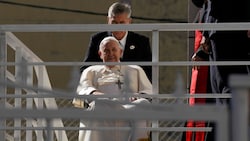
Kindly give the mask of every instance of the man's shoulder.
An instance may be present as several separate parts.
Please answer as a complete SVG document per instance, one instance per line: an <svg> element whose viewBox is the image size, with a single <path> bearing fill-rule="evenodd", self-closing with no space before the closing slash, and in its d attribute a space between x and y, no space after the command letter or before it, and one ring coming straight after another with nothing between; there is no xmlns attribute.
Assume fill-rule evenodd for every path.
<svg viewBox="0 0 250 141"><path fill-rule="evenodd" d="M149 38L144 35L134 32L130 31L128 32L128 36L135 37L133 38L138 38L148 40Z"/></svg>
<svg viewBox="0 0 250 141"><path fill-rule="evenodd" d="M103 32L99 32L92 34L92 38L103 38L109 35L109 32L105 31Z"/></svg>

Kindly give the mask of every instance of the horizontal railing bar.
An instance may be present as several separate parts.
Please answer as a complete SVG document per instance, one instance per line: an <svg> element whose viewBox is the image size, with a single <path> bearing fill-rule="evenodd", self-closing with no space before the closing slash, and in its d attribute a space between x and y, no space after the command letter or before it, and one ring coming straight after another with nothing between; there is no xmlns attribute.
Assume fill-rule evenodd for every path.
<svg viewBox="0 0 250 141"><path fill-rule="evenodd" d="M249 30L250 28L250 23L246 22L244 23L163 23L141 24L118 24L114 25L104 24L22 24L0 25L0 31L19 32L83 32L102 31L117 31L121 30L140 31L156 31L154 30L161 31L185 31L204 30Z"/></svg>
<svg viewBox="0 0 250 141"><path fill-rule="evenodd" d="M0 81L0 85L6 85L10 87L17 88L32 90L37 90L39 91L39 95L30 95L34 93L28 93L28 95L0 95L1 98L6 98L11 97L15 98L16 97L22 98L23 97L27 98L30 97L30 98L37 97L45 98L46 97L56 97L73 98L77 98L90 99L94 100L98 98L124 98L124 96L129 97L135 97L156 98L187 98L191 97L198 98L231 98L231 94L219 94L213 93L209 94L205 93L201 94L188 94L186 93L180 96L176 96L175 93L169 94L164 94L140 95L136 95L129 93L128 93L125 95L79 95L76 93L72 92L68 92L54 89L55 90L51 90L37 87L33 86L26 85L22 83L15 83L6 81Z"/></svg>
<svg viewBox="0 0 250 141"><path fill-rule="evenodd" d="M81 119L96 120L100 119L107 120L113 120L117 119L126 120L171 120L185 120L189 119L196 120L205 120L214 121L222 119L228 114L228 107L224 105L197 105L191 106L183 104L166 105L162 104L161 105L151 104L142 104L137 108L142 107L136 111L132 110L117 110L109 109L101 110L87 111L80 108L74 108L50 109L10 109L0 108L1 119L9 119L30 118L53 119L58 119L56 118L65 119ZM172 112L177 111L179 112Z"/></svg>
<svg viewBox="0 0 250 141"><path fill-rule="evenodd" d="M78 95L77 93L71 92L67 92L54 89L55 90L50 90L42 88L37 88L39 87L25 85L21 83L6 82L0 81L0 85L6 85L11 87L18 88L33 90L37 90L39 91L39 95L28 95L26 96L31 98L37 96L37 97L41 96L41 97L45 96L52 97L57 97L76 98L81 98L86 99L86 98L90 99L105 98L111 98L109 97L116 98L123 98L124 96L125 95ZM136 96L136 97L155 98L187 98L191 97L204 98L231 98L231 94L217 94L213 93L209 94L206 93L202 94L193 94L191 95L186 93L180 96L176 96L175 93L171 94L159 94L145 95L147 94L141 95L136 95L128 93L125 96L130 97ZM7 98L7 97L11 97L13 96L11 95L0 95L0 97ZM16 97L19 96L20 98L23 97L27 97L23 95L16 95L12 97Z"/></svg>
<svg viewBox="0 0 250 141"><path fill-rule="evenodd" d="M6 66L25 65L31 65L35 66L37 65L56 66L76 66L87 65L85 66L94 65L137 65L144 66L148 65L157 66L196 66L207 66L211 65L228 66L249 65L250 65L250 61L163 61L161 62L34 62L20 63L12 62L0 63L1 66Z"/></svg>
<svg viewBox="0 0 250 141"><path fill-rule="evenodd" d="M156 97L161 98L165 98L165 95L161 94L143 95L136 95L128 93L125 95L111 95L113 96L107 95L78 95L77 93L73 92L67 92L60 90L55 90L57 89L52 90L41 88L33 86L26 85L22 83L16 83L5 81L0 81L0 85L5 85L10 87L17 88L33 90L38 90L40 95L44 95L56 97L56 96L60 97L73 98L80 98L92 100L95 100L99 98L113 98L117 97L118 98L131 97L139 97L152 98ZM187 98L192 97L207 98L205 97L212 98L231 98L231 95L221 94L196 94L194 95L186 94L186 97L184 94L180 96L178 95L177 97L174 92L173 94L172 94L168 96L172 96L172 98ZM4 95L3 98L4 98L10 95ZM30 97L32 97L31 94Z"/></svg>
<svg viewBox="0 0 250 141"><path fill-rule="evenodd" d="M66 98L70 99L77 98L85 99L89 98L93 99L104 98L124 98L124 96L118 95L111 95L113 94L105 95L75 95L75 96L69 93L67 94L69 95L61 94L63 95L57 94L49 94L35 93L31 94L31 93L21 95L17 95L8 93L8 95L0 95L0 98ZM128 94L125 96L132 97L151 98L157 98L161 99L168 98L230 98L233 96L230 94L216 94L212 93L208 94L209 93L200 94L202 93L196 94L184 94L181 96L177 96L173 93L174 94L163 94L143 95Z"/></svg>
<svg viewBox="0 0 250 141"><path fill-rule="evenodd" d="M142 128L138 127L133 127L140 130L155 131L161 131L159 132L168 131L176 132L191 131L205 131L210 132L212 131L212 127L156 127L158 128L150 127L146 127ZM132 128L130 127L50 127L50 130L129 130ZM47 130L47 127L0 127L0 130Z"/></svg>

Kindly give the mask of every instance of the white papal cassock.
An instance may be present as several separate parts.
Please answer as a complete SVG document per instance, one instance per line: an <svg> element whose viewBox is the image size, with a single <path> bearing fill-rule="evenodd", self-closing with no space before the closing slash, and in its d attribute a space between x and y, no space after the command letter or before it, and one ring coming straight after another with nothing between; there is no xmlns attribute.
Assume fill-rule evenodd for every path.
<svg viewBox="0 0 250 141"><path fill-rule="evenodd" d="M127 92L137 94L152 94L152 86L145 73L142 68L136 65L122 65L124 66L117 65L111 69L103 65L97 65L88 67L84 70L81 76L79 85L76 92L80 95L90 95L93 91L97 90L102 92L106 94L119 95L125 95ZM127 141L131 140L132 135L137 139L144 138L148 137L147 131L143 130L137 130L132 133L131 130L79 130L79 141ZM133 110L138 108L131 104L122 105L117 102L125 99L121 98L109 98L111 99L98 100L90 102L90 106L87 110L101 110L107 108L116 110L122 109ZM128 127L132 125L131 121L120 121L116 120L111 121L103 120L93 121L81 120L80 127ZM138 121L133 124L137 127L147 127L147 121ZM149 103L148 99L140 98L131 102L136 104L145 103Z"/></svg>

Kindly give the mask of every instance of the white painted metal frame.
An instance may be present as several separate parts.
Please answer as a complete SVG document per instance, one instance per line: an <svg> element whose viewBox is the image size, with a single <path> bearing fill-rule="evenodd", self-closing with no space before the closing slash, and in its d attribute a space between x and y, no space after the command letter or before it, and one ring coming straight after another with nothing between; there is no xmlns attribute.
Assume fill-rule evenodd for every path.
<svg viewBox="0 0 250 141"><path fill-rule="evenodd" d="M155 63L159 62L159 31L157 30L153 30L152 33L152 62ZM153 92L155 94L159 94L159 68L156 64L155 66L152 66L152 76ZM152 140L154 141L158 141L159 139L159 133L157 130L156 132L152 131ZM159 122L157 120L153 120L155 121L152 121L152 127L154 128L158 128L159 126ZM158 99L153 99L152 103L158 103Z"/></svg>
<svg viewBox="0 0 250 141"><path fill-rule="evenodd" d="M6 37L6 33L0 31L0 63L6 63L7 61L7 50ZM7 79L6 74L7 66L5 65L0 65L0 80L2 81L6 81ZM5 96L7 91L6 86L2 85L0 85L0 94L1 96ZM0 140L5 140L5 134L4 130L0 130ZM5 103L6 103L5 99L1 99L0 103L0 107L6 108L5 107ZM6 123L5 120L1 120L0 118L0 126L2 127L6 127Z"/></svg>
<svg viewBox="0 0 250 141"><path fill-rule="evenodd" d="M108 31L120 30L143 31L152 31L152 42L153 62L140 62L140 64L153 66L153 76L157 76L153 80L154 93L159 93L158 90L159 85L157 77L159 76L159 66L164 65L182 66L201 65L250 65L250 61L232 62L190 62L186 61L182 62L159 62L159 31L192 31L197 29L204 30L245 30L250 29L250 23L219 23L215 24L211 23L200 24L194 23L175 23L171 24L142 24L120 25L93 24L89 25L45 25L0 25L0 42L1 40L0 49L0 55L1 59L0 63L0 70L1 72L0 77L2 82L6 80L6 65L8 65L6 58L6 32L73 32ZM218 121L218 133L217 140L228 140L228 129L228 123L227 125L228 119L227 115L228 110L224 108L220 113L224 113L225 116L215 116L214 110L222 107L210 107L202 108L200 107L196 109L195 107L191 108L181 107L173 105L172 109L179 111L174 113L173 112L167 113L169 112L164 111L164 119L176 118L181 119L214 120ZM72 110L66 111L61 111L60 109L53 111L46 111L43 107L43 103L38 101L39 105L42 107L41 112L47 115L48 123L50 123L53 118L59 118L56 116L60 115L62 117L72 116L75 111L71 109ZM161 111L149 111L152 113L143 113L146 114L147 118L157 120L162 119ZM3 109L1 114L3 114L3 118L6 117L18 118L20 115L17 115L12 111L16 112L15 110ZM49 80L46 75L46 70L37 66L38 75L42 80L47 81ZM202 109L201 114L203 110L206 110L206 113L212 114L214 116L204 114L207 116L200 115L195 111L191 111L195 109L195 110ZM30 110L28 111L34 114L31 116L37 117L41 116L39 112ZM23 116L30 116L25 109L18 112ZM1 95L4 95L6 92L5 86L0 86L1 90ZM96 115L92 115L89 112L86 118L89 116L102 118L97 115L101 113L92 113ZM241 136L246 139L244 131L241 135L239 132L236 136L237 138ZM129 118L124 115L128 113L121 113L122 117L117 116L117 118ZM154 141L158 141L157 133L153 135ZM46 62L44 65L52 65L53 63ZM156 128L158 127L157 122L152 126ZM52 138L51 132L48 132L50 136L49 139L50 141ZM4 134L0 134L0 138L4 138ZM48 125L48 130L52 129L52 127ZM236 91L241 92L246 94L246 91ZM139 116L136 118L140 119L143 118ZM81 118L76 115L75 118ZM236 141L236 138L233 138L233 141ZM1 122L1 126L2 125L6 124ZM59 114L55 116L53 113ZM20 134L17 131L16 135ZM58 64L60 65L68 63L66 63ZM39 62L38 65L42 65ZM73 65L77 65L74 62ZM81 115L85 115L83 112ZM129 64L134 64L132 63L126 63ZM218 94L217 98L220 97ZM122 64L127 64L123 62ZM44 118L44 114L43 117L39 118ZM18 122L15 124L19 124Z"/></svg>
<svg viewBox="0 0 250 141"><path fill-rule="evenodd" d="M250 76L248 75L235 75L230 77L230 85L233 89L232 100L232 108L231 117L232 117L231 121L232 125L231 124L232 131L231 133L232 141L249 141L250 137L249 133L250 131L249 111L250 107L249 108L250 90Z"/></svg>
<svg viewBox="0 0 250 141"><path fill-rule="evenodd" d="M121 30L136 31L194 31L198 29L199 30L215 30L220 31L225 30L223 31L230 30L246 30L250 29L250 27L249 22L245 22L243 23L162 23L140 24L128 24L124 25L120 24L113 25L103 24L31 24L25 25L27 24L17 25L13 24L9 25L1 25L0 27L0 31L3 32L86 32L107 31L117 31Z"/></svg>
<svg viewBox="0 0 250 141"><path fill-rule="evenodd" d="M187 105L175 104L172 105L156 104L143 105L145 106L149 106L148 110L127 111L123 110L111 111L108 110L104 111L87 111L80 109L61 109L55 110L43 109L39 110L29 109L1 109L0 112L3 118L20 118L24 117L31 118L39 118L54 119L58 118L67 119L98 119L115 119L113 118L124 120L174 120L172 119L181 120L185 120L189 119L198 120L211 120L216 122L218 126L217 135L217 141L224 140L228 140L229 134L228 135L229 130L228 123L228 110L226 106L207 105L203 105L191 107ZM47 127L48 130L55 129L52 127ZM86 129L91 129L90 127ZM52 141L51 139L47 141Z"/></svg>
<svg viewBox="0 0 250 141"><path fill-rule="evenodd" d="M47 89L52 90L46 67L43 65L36 66L26 65L30 62L37 62L35 63L44 62L31 51L17 38L12 33L8 32L6 32L6 42L11 48L15 50L15 55L16 53L15 60L16 63L15 68L15 77L11 76L9 72L5 70L11 78L10 79L15 82L20 84L24 84L28 85L33 86L33 67L37 76L38 83L38 87ZM45 107L49 109L56 109L58 108L56 104L56 102L54 98L48 98L44 97L44 99L40 98L36 98L34 99L35 105L33 105L33 101L31 99L27 99L27 108L35 108L32 106L36 106L36 108L41 109L45 108ZM38 119L37 123L29 119L27 119L27 126L30 126L30 128L32 124L35 128L36 126L40 127L45 126L44 119ZM60 130L62 131L55 131L56 137L63 141L67 141L68 139L64 130ZM55 119L57 120L53 120L52 124L59 127L65 127L60 119ZM15 140L21 140L21 131L19 130L15 130L14 132L14 136ZM38 141L43 141L43 132L41 131L35 131L37 136ZM21 104L21 99L19 98L15 98L15 107L22 107ZM15 95L17 96L22 94L22 89L24 88L17 88L19 87L15 88ZM21 119L15 119L14 124L15 127L21 127ZM32 132L28 131L26 135L26 139L31 139ZM25 89L25 91L29 94L34 94L37 92L33 91L28 90L30 89ZM43 103L45 103L45 106L44 105ZM7 49L7 44L6 47Z"/></svg>

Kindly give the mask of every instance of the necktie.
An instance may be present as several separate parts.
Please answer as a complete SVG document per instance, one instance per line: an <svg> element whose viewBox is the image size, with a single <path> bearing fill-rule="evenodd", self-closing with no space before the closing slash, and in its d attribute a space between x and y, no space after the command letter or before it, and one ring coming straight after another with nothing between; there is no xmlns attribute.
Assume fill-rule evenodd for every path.
<svg viewBox="0 0 250 141"><path fill-rule="evenodd" d="M122 44L120 40L119 43L123 51L121 57L122 58L123 58L124 48L123 44Z"/></svg>

